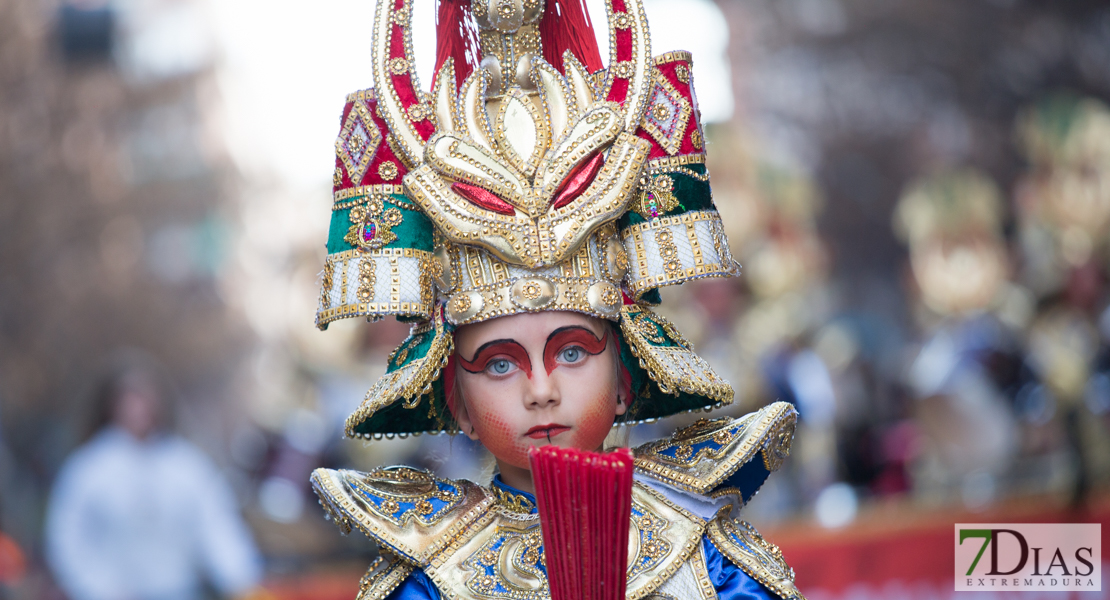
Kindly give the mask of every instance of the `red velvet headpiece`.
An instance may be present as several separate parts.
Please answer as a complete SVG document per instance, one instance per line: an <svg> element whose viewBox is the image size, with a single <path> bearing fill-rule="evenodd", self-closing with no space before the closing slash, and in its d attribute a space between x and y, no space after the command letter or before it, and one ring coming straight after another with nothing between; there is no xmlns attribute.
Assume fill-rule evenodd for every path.
<svg viewBox="0 0 1110 600"><path fill-rule="evenodd" d="M537 27L540 36L544 60L564 74L563 53L568 50L591 72L596 72L604 68L594 30L584 0L547 0L544 13ZM471 0L438 0L437 17L437 50L435 72L437 78L440 69L448 58L453 58L457 90L480 62L481 56L477 25L471 11Z"/></svg>

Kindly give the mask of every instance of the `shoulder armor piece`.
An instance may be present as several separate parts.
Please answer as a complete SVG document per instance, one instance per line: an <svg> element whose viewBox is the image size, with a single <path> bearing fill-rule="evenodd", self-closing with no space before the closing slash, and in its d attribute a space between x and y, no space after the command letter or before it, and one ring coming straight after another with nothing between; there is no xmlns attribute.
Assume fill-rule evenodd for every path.
<svg viewBox="0 0 1110 600"><path fill-rule="evenodd" d="M758 411L736 419L703 419L675 432L671 437L642 445L634 450L636 471L686 492L717 497L732 494L739 494L745 502L753 495L769 474L779 468L789 453L798 414L790 403L776 402ZM762 454L762 460L754 460L757 454Z"/></svg>
<svg viewBox="0 0 1110 600"><path fill-rule="evenodd" d="M780 550L777 546L766 541L755 528L745 521L732 519L729 515L732 509L731 505L723 508L707 528L707 535L716 548L735 565L784 600L806 600L794 585L795 573L786 563Z"/></svg>
<svg viewBox="0 0 1110 600"><path fill-rule="evenodd" d="M413 572L414 566L387 552L382 552L378 558L371 565L360 581L360 590L355 600L384 600Z"/></svg>
<svg viewBox="0 0 1110 600"><path fill-rule="evenodd" d="M387 467L367 473L348 470L316 469L311 476L312 485L327 513L345 534L356 528L399 557L419 565L425 565L434 554L447 545L465 528L487 510L494 500L483 488L469 481L439 479L426 471L404 467Z"/></svg>

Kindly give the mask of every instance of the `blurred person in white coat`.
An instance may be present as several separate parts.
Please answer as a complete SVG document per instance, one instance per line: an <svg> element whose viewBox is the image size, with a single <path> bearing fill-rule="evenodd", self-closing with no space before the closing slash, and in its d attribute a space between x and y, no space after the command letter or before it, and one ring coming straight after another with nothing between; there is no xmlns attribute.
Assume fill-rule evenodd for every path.
<svg viewBox="0 0 1110 600"><path fill-rule="evenodd" d="M203 597L206 583L228 599L255 593L262 573L261 560L249 530L242 519L232 491L212 461L196 447L168 430L167 394L154 366L132 359L104 381L97 395L98 417L93 436L67 459L54 485L47 516L45 536L47 559L58 583L71 600L195 600Z"/></svg>

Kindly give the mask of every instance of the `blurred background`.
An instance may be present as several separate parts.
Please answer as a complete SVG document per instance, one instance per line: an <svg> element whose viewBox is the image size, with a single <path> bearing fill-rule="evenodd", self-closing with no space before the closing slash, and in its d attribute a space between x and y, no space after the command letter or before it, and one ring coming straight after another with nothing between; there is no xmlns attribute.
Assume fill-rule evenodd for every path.
<svg viewBox="0 0 1110 600"><path fill-rule="evenodd" d="M802 417L791 458L747 508L749 520L781 546L808 598L948 598L951 593L953 522L1101 522L1110 514L1110 107L1110 5L1086 0L646 0L655 51L690 49L708 141L714 196L745 277L665 289L663 310L737 391L737 402L719 415L738 415L779 399L796 404ZM491 472L485 453L462 439L426 437L368 443L341 439L342 421L385 368L385 357L408 332L399 322L335 322L325 334L312 326L329 217L334 145L345 94L371 86L367 42L373 1L123 0L0 0L0 599L83 600L66 581L62 547L44 531L65 538L66 495L51 490L81 469L72 453L93 436L108 380L139 363L147 378L111 388L158 400L184 452L219 484L213 495L245 542L239 575L207 567L190 594L199 598L353 599L375 549L359 535L343 538L322 516L307 485L311 468L407 463L480 480ZM434 28L418 26L415 45L425 81L430 81ZM633 443L664 435L697 415L635 428ZM144 493L159 486L153 469L119 468ZM417 22L431 23L435 0L415 0ZM85 517L112 513L96 505Z"/></svg>

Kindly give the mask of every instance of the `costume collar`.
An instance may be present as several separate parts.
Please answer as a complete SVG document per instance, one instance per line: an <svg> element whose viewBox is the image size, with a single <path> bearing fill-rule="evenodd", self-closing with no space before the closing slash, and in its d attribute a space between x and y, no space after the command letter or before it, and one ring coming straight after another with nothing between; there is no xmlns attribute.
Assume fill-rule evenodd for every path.
<svg viewBox="0 0 1110 600"><path fill-rule="evenodd" d="M491 483L491 489L497 497L497 504L505 507L514 512L525 514L534 514L538 512L536 501L534 495L518 489L503 482L499 474L495 474Z"/></svg>

